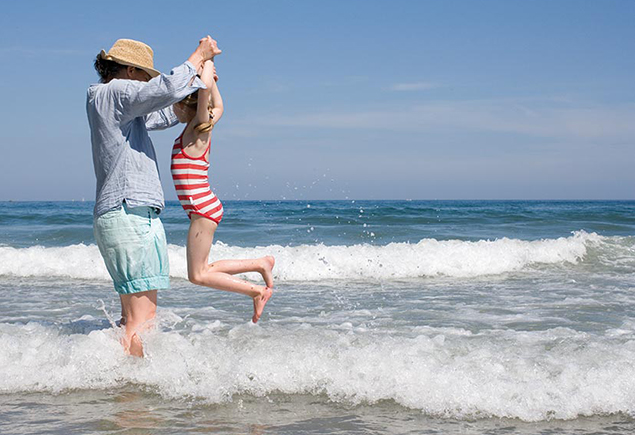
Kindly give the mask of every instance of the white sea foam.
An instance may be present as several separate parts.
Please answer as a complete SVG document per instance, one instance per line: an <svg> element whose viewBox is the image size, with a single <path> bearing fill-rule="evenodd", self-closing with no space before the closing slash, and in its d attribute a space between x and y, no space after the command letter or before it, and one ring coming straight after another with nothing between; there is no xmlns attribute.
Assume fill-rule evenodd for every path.
<svg viewBox="0 0 635 435"><path fill-rule="evenodd" d="M635 337L632 330L616 335L595 336L562 328L539 332L489 331L475 333L459 330L429 328L415 332L407 338L311 326L242 325L221 332L217 325L196 327L197 332L155 331L145 335L147 358L140 360L124 356L114 329L94 330L87 334L74 334L59 327L30 323L25 325L0 323L0 393L35 392L62 392L74 389L94 389L111 388L133 383L172 399L192 399L212 403L223 403L244 394L262 396L275 393L292 394L324 394L335 402L372 404L384 400L392 400L401 405L433 415L458 418L507 417L533 421L622 412L635 414Z"/></svg>
<svg viewBox="0 0 635 435"><path fill-rule="evenodd" d="M584 258L590 248L611 242L613 238L603 237L596 234L579 231L568 237L530 241L505 238L494 240L469 241L424 239L416 243L392 243L382 246L363 244L347 246L305 245L297 246L283 246L277 245L249 248L231 246L218 242L212 248L210 260L257 257L265 255L274 255L277 260L274 276L278 281L305 281L329 279L374 280L438 276L469 277L500 274L517 271L539 264L575 264ZM79 244L65 247L43 247L39 246L24 248L0 247L0 275L24 277L67 277L81 279L110 279L96 246ZM186 278L186 254L184 246L169 245L171 277Z"/></svg>

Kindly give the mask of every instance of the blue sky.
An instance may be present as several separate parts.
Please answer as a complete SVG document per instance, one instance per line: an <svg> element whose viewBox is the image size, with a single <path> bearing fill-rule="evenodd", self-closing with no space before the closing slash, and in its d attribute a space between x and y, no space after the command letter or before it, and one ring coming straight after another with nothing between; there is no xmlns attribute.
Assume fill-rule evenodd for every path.
<svg viewBox="0 0 635 435"><path fill-rule="evenodd" d="M635 25L635 1L350 1L211 1L183 4L163 1L53 2L23 0L3 3L0 19L1 124L0 200L94 200L94 177L85 109L85 88L98 79L91 65L95 55L119 38L139 39L154 47L156 68L166 72L187 58L201 37L211 33L224 51L216 63L227 110L214 132L211 177L217 195L229 199L633 199L635 183ZM159 157L166 199L175 199L168 168L171 145L182 127L151 134Z"/></svg>

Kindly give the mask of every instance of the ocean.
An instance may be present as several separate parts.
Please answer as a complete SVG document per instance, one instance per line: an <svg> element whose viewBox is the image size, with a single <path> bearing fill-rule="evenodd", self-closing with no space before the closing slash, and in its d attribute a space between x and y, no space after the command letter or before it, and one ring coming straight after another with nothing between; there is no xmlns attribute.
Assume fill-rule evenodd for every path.
<svg viewBox="0 0 635 435"><path fill-rule="evenodd" d="M186 281L185 241L189 222L178 204L172 201L161 215L168 237L172 290L160 292L156 329L143 334L146 359L125 356L119 343L119 304L92 235L92 202L0 202L0 434L173 434L177 433L296 434L622 434L635 433L635 201L346 201L225 201L225 215L210 254L210 260L275 255L275 292L258 325L251 324L251 301L243 296L195 286Z"/></svg>

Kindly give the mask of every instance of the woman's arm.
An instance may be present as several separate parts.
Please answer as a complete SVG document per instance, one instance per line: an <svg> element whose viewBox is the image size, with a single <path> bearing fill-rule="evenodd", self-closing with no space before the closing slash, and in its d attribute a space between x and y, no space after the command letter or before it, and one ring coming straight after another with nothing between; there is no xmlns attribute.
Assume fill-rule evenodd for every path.
<svg viewBox="0 0 635 435"><path fill-rule="evenodd" d="M178 124L178 119L174 113L172 106L150 113L145 116L145 126L148 131L153 131L166 129L175 125Z"/></svg>
<svg viewBox="0 0 635 435"><path fill-rule="evenodd" d="M125 121L157 111L172 105L198 89L202 88L201 82L196 76L197 70L203 66L205 62L221 52L214 40L209 36L199 41L199 45L186 62L180 66L173 69L170 74L162 74L146 82L131 80L119 81L113 81L109 88L119 96L122 114Z"/></svg>

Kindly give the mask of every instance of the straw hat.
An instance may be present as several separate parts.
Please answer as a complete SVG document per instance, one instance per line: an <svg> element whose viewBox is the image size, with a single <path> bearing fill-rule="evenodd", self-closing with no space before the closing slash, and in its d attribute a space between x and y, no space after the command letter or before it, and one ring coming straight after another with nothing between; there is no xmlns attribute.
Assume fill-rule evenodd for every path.
<svg viewBox="0 0 635 435"><path fill-rule="evenodd" d="M141 42L129 39L118 39L108 52L102 49L99 56L103 59L116 62L123 65L137 67L147 72L152 78L157 76L161 73L153 68L153 50L147 45Z"/></svg>

